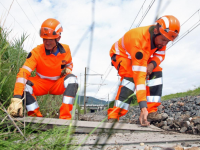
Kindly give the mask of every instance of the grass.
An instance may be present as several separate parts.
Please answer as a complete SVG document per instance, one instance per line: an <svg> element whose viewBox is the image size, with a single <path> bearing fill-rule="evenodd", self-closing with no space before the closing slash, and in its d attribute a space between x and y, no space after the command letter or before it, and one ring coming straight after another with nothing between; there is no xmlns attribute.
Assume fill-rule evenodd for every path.
<svg viewBox="0 0 200 150"><path fill-rule="evenodd" d="M167 95L162 97L162 101L168 100L174 98L182 97L189 96L195 96L200 95L200 87L197 88L193 90L189 90L185 92L182 92L174 94Z"/></svg>

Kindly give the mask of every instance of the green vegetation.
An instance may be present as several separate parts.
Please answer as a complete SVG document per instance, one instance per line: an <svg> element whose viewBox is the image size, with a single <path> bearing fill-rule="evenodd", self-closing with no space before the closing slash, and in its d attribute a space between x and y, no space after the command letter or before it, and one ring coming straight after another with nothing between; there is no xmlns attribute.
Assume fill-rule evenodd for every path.
<svg viewBox="0 0 200 150"><path fill-rule="evenodd" d="M189 96L195 96L200 95L200 87L197 88L193 90L187 90L189 91L179 93L173 94L162 96L161 100L163 101L168 100L174 98ZM131 102L130 106L136 106L138 105L136 95L133 95L133 100ZM113 108L114 104L114 100L109 103L109 108Z"/></svg>
<svg viewBox="0 0 200 150"><path fill-rule="evenodd" d="M174 98L182 97L189 96L196 96L200 94L200 87L197 88L193 90L187 90L189 91L179 93L167 95L162 97L162 101L168 100Z"/></svg>
<svg viewBox="0 0 200 150"><path fill-rule="evenodd" d="M6 31L1 28L0 29L0 101L6 105L7 107L13 94L14 85L16 80L16 76L19 70L19 69L23 64L26 58L27 54L23 49L23 44L25 40L27 37L24 33L21 38L22 39L16 40L18 39L13 39L12 42L9 43L7 40L8 37L10 32Z"/></svg>

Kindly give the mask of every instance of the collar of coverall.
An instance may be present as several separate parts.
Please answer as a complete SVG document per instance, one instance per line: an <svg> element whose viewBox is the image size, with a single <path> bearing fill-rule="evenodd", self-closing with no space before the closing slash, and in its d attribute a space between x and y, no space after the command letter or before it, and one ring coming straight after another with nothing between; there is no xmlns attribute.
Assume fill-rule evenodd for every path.
<svg viewBox="0 0 200 150"><path fill-rule="evenodd" d="M59 49L59 51L61 54L66 52L62 45L59 43L57 43L57 45ZM46 55L50 55L51 53L51 51L50 50L46 50L45 48Z"/></svg>
<svg viewBox="0 0 200 150"><path fill-rule="evenodd" d="M156 48L154 41L154 39L156 35L154 34L154 30L155 26L153 25L154 26L150 26L149 30L150 36L151 46L151 50Z"/></svg>

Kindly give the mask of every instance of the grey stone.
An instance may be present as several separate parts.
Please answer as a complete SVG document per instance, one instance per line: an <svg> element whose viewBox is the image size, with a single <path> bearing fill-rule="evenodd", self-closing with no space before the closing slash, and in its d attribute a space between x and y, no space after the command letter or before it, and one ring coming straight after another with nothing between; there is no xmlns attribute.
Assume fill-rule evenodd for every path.
<svg viewBox="0 0 200 150"><path fill-rule="evenodd" d="M180 130L181 133L185 133L185 132L187 129L187 127L182 127Z"/></svg>
<svg viewBox="0 0 200 150"><path fill-rule="evenodd" d="M169 126L173 125L173 120L168 118L167 121L167 125Z"/></svg>
<svg viewBox="0 0 200 150"><path fill-rule="evenodd" d="M198 105L200 105L200 98L199 98L195 100L195 104Z"/></svg>
<svg viewBox="0 0 200 150"><path fill-rule="evenodd" d="M168 126L163 126L162 129L165 130L170 130L170 127Z"/></svg>
<svg viewBox="0 0 200 150"><path fill-rule="evenodd" d="M162 115L162 119L161 120L163 121L167 119L168 118L168 114L164 113L160 114Z"/></svg>
<svg viewBox="0 0 200 150"><path fill-rule="evenodd" d="M195 127L197 124L200 124L200 118L194 118L190 121L194 122Z"/></svg>
<svg viewBox="0 0 200 150"><path fill-rule="evenodd" d="M199 123L196 127L199 132L200 132L200 125Z"/></svg>
<svg viewBox="0 0 200 150"><path fill-rule="evenodd" d="M180 127L184 127L188 128L188 127L190 123L189 121L184 121L180 122Z"/></svg>

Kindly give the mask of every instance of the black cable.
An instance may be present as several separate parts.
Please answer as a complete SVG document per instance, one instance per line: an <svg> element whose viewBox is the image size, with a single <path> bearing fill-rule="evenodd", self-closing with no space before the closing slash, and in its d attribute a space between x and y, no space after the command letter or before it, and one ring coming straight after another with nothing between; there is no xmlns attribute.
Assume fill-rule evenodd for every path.
<svg viewBox="0 0 200 150"><path fill-rule="evenodd" d="M13 16L5 7L1 2L0 0L1 5L8 11L8 12L18 24L22 29L24 32L24 29L16 20Z"/></svg>
<svg viewBox="0 0 200 150"><path fill-rule="evenodd" d="M17 3L25 15L28 19L30 23L31 23L37 33L37 31L35 27L32 22L31 22L29 18L24 11L20 5L17 0L16 1Z"/></svg>
<svg viewBox="0 0 200 150"><path fill-rule="evenodd" d="M132 26L134 23L139 14L142 9L144 4L145 4L146 0L145 0L139 11L134 20L132 24L131 25L130 29L129 30L133 27Z"/></svg>
<svg viewBox="0 0 200 150"><path fill-rule="evenodd" d="M155 1L156 0L152 0L149 6L145 12L141 19L136 27L139 27L142 22L151 8Z"/></svg>

